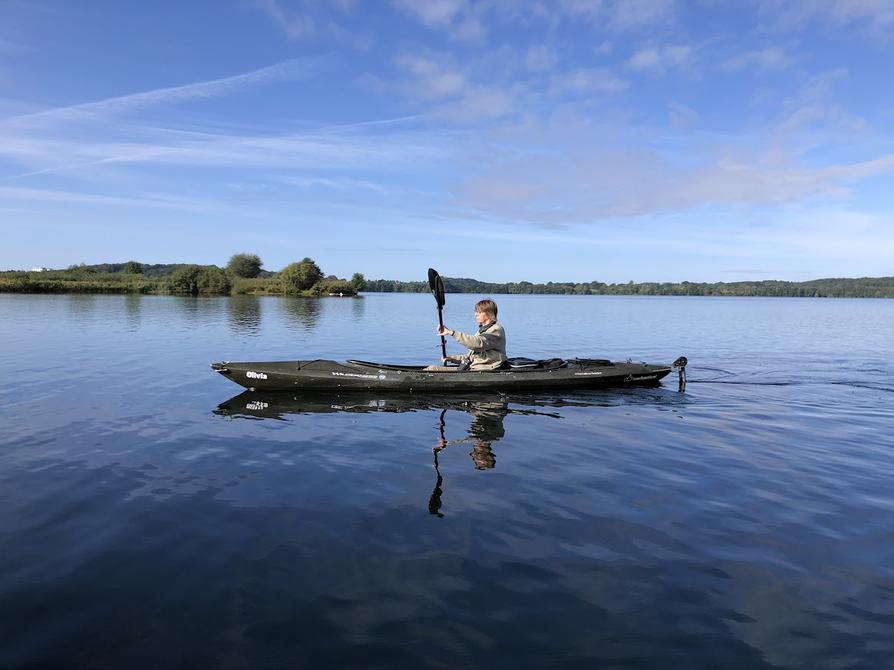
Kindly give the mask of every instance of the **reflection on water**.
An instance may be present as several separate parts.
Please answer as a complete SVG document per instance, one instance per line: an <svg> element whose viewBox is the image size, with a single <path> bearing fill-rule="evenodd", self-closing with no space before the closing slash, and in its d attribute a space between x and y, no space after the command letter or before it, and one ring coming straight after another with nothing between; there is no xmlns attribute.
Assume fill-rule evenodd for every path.
<svg viewBox="0 0 894 670"><path fill-rule="evenodd" d="M283 298L279 303L288 325L296 327L300 330L313 330L317 325L320 314L320 299L313 298L293 297Z"/></svg>
<svg viewBox="0 0 894 670"><path fill-rule="evenodd" d="M554 408L568 407L612 406L612 398L603 394L535 398L530 396L511 396L503 394L473 394L461 397L431 395L364 393L339 394L333 393L309 393L297 395L289 392L268 392L246 391L218 405L213 413L231 418L243 418L287 420L289 415L352 412L388 412L392 413L438 411L437 433L432 440L436 483L428 504L429 513L442 517L443 477L440 470L439 456L450 446L451 452L466 447L470 448L468 454L476 470L489 470L496 468L497 460L493 445L506 437L504 419L511 414L561 419L560 413L538 409L543 406ZM454 419L466 414L471 420L463 437L447 437L455 432Z"/></svg>
<svg viewBox="0 0 894 670"><path fill-rule="evenodd" d="M125 305L125 315L128 332L135 332L139 330L141 322L142 296L138 294L128 294L124 297Z"/></svg>
<svg viewBox="0 0 894 670"><path fill-rule="evenodd" d="M71 321L79 326L86 326L90 325L94 322L97 305L98 296L90 294L74 294L67 296L63 303L68 317Z"/></svg>
<svg viewBox="0 0 894 670"><path fill-rule="evenodd" d="M221 311L221 303L231 298L226 298L202 296L174 296L172 299L178 311L182 314L184 321L192 327L198 325L203 326L210 322L216 322Z"/></svg>
<svg viewBox="0 0 894 670"><path fill-rule="evenodd" d="M361 296L357 296L351 299L352 317L354 321L362 321L365 314L366 300Z"/></svg>
<svg viewBox="0 0 894 670"><path fill-rule="evenodd" d="M233 332L248 335L256 335L260 333L261 327L261 297L250 295L240 295L230 297L227 304L230 328Z"/></svg>

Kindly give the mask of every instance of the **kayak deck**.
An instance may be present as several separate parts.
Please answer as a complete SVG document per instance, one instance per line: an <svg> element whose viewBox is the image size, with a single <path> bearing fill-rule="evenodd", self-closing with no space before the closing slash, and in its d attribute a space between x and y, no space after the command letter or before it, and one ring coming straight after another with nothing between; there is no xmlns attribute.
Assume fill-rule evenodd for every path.
<svg viewBox="0 0 894 670"><path fill-rule="evenodd" d="M308 391L325 390L395 390L411 392L502 391L554 388L591 388L603 386L655 385L672 371L672 366L633 362L612 362L605 359L579 359L535 361L528 359L513 359L516 366L486 371L452 371L425 370L425 366L374 363L354 360L343 363L321 359L301 361L259 362L223 362L211 364L212 369L235 383L248 389Z"/></svg>

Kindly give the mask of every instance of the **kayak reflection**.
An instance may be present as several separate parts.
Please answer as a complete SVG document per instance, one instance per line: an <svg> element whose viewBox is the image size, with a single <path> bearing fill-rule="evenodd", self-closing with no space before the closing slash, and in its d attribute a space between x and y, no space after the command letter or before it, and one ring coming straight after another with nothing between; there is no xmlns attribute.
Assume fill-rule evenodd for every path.
<svg viewBox="0 0 894 670"><path fill-rule="evenodd" d="M610 395L600 393L559 396L534 396L492 393L454 394L447 395L351 391L346 393L309 392L299 394L286 391L271 391L265 392L248 390L220 403L213 413L233 418L285 419L288 415L345 412L409 412L439 410L453 410L469 413L473 419L470 436L499 434L494 440L503 436L502 418L509 414L544 414L556 418L560 414L540 409L581 406L612 406L617 404Z"/></svg>
<svg viewBox="0 0 894 670"><path fill-rule="evenodd" d="M429 514L442 517L443 478L440 467L445 453L466 452L476 470L493 470L498 458L492 446L506 437L504 421L509 414L542 416L553 419L563 419L559 409L566 407L609 407L619 405L619 395L596 391L553 396L504 394L427 395L372 392L329 393L321 392L298 394L283 391L275 392L246 391L219 404L213 413L231 418L286 420L291 415L350 412L414 412L440 410L437 427L438 435L434 436L432 448L436 481L428 503ZM446 437L456 430L456 421L450 421L451 412L467 413L471 419L463 437Z"/></svg>

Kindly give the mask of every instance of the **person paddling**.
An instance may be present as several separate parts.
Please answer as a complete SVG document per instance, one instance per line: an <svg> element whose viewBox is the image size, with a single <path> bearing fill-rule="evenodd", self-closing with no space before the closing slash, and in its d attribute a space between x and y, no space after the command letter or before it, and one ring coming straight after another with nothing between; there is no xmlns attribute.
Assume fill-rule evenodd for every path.
<svg viewBox="0 0 894 670"><path fill-rule="evenodd" d="M478 333L470 335L452 329L442 324L436 331L439 336L451 336L459 343L469 349L464 356L442 356L442 366L429 366L425 369L429 371L461 371L467 369L478 371L494 370L499 368L507 361L506 348L506 336L503 328L497 321L497 305L492 299L484 299L475 304L475 319L478 326ZM447 366L448 361L459 363L458 367Z"/></svg>

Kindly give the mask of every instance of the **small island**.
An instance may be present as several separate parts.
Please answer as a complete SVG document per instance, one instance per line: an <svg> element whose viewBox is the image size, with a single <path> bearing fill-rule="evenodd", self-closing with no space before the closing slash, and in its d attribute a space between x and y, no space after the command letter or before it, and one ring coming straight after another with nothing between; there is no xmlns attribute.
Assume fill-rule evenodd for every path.
<svg viewBox="0 0 894 670"><path fill-rule="evenodd" d="M115 293L173 295L283 295L314 297L334 296L345 297L355 296L365 288L365 277L360 273L355 273L349 281L332 275L325 276L315 261L308 257L288 265L278 272L265 271L260 257L256 254L238 253L232 256L226 266L189 264L145 264L135 261L94 265L73 265L64 270L37 268L30 271L12 271L0 272L0 292L23 293Z"/></svg>

